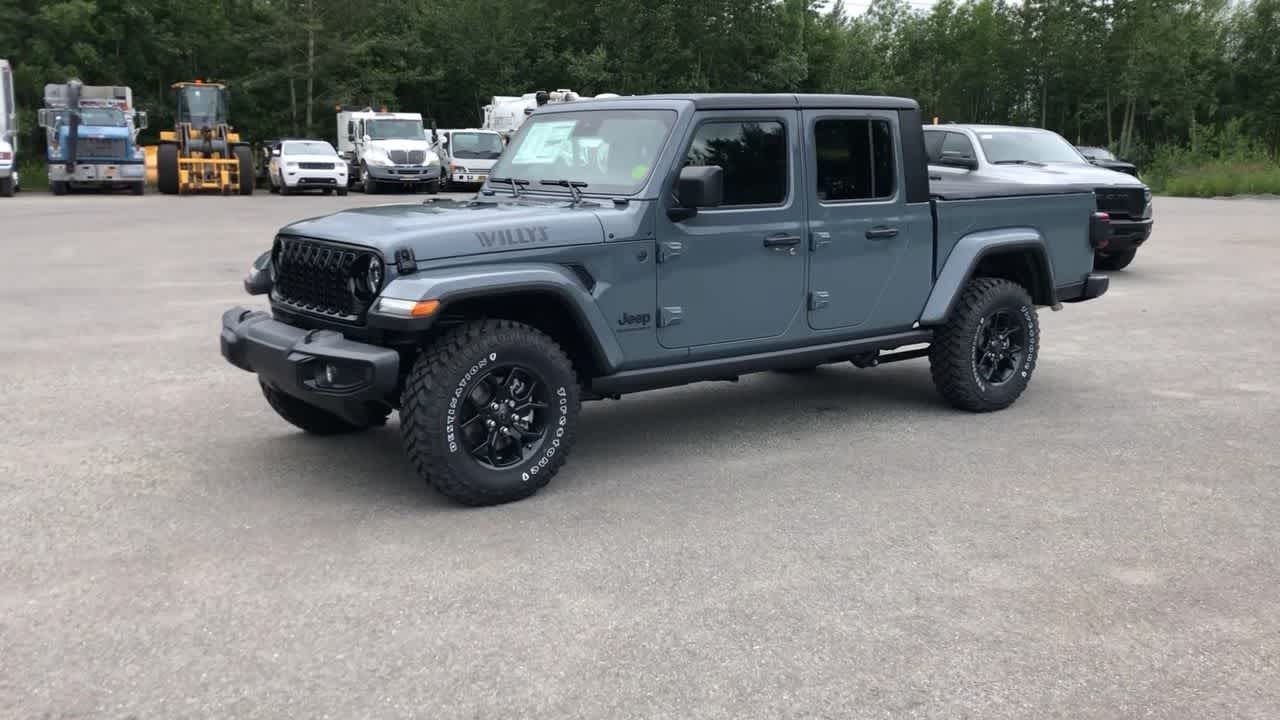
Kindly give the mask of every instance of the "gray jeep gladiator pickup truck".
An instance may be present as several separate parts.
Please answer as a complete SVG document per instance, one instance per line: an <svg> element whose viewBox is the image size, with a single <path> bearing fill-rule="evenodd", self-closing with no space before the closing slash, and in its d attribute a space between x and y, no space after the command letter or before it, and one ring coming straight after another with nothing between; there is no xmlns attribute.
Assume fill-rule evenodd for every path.
<svg viewBox="0 0 1280 720"><path fill-rule="evenodd" d="M281 229L244 281L249 293L269 295L270 312L236 306L222 317L221 352L230 363L256 374L268 404L285 420L312 434L347 433L381 425L397 410L405 450L419 473L440 492L464 504L493 504L527 497L548 483L566 460L579 422L580 401L770 370L789 370L846 361L862 366L928 356L937 390L954 406L974 413L1002 409L1019 398L1035 369L1040 339L1036 308L1099 297L1109 279L1093 272L1094 252L1110 231L1088 190L982 183L929 183L920 113L913 100L887 97L743 94L632 97L545 105L525 122L473 200L365 207L301 221Z"/></svg>

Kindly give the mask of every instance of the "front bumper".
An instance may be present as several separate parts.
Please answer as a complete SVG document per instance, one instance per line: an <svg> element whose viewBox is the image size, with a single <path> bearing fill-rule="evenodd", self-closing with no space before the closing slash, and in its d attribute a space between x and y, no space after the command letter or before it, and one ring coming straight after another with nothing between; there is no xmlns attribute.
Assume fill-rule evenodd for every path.
<svg viewBox="0 0 1280 720"><path fill-rule="evenodd" d="M285 171L284 178L285 185L290 188L335 188L347 186L347 174L344 172L340 174L336 171L316 170L304 170Z"/></svg>
<svg viewBox="0 0 1280 720"><path fill-rule="evenodd" d="M268 313L238 306L223 312L220 341L221 353L232 365L258 375L261 381L283 392L336 415L354 424L365 424L394 405L394 395L399 383L399 354L394 350L348 340L341 333L330 330L307 330L277 321ZM338 368L338 382L329 385L324 379L325 366Z"/></svg>
<svg viewBox="0 0 1280 720"><path fill-rule="evenodd" d="M442 176L442 168L438 166L384 166L366 165L368 176L380 182L418 183L423 182L439 181Z"/></svg>
<svg viewBox="0 0 1280 720"><path fill-rule="evenodd" d="M1137 248L1148 240L1152 232L1153 222L1152 218L1136 219L1113 218L1109 222L1111 233L1106 247L1099 249L1103 252L1125 252Z"/></svg>
<svg viewBox="0 0 1280 720"><path fill-rule="evenodd" d="M146 169L144 162L116 163L79 163L74 166L73 172L67 173L66 164L53 161L48 166L49 180L55 182L97 183L130 183L145 182Z"/></svg>

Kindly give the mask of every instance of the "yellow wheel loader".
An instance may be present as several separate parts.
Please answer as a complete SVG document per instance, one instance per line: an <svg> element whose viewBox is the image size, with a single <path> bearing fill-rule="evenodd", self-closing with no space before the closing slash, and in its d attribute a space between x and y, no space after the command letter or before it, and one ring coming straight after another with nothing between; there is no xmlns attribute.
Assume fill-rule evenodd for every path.
<svg viewBox="0 0 1280 720"><path fill-rule="evenodd" d="M253 156L249 144L241 141L228 123L227 91L224 84L197 80L193 82L180 82L172 85L177 103L174 131L161 131L156 157L156 177L158 188L164 194L184 194L202 192L219 192L225 194L252 195L255 183Z"/></svg>

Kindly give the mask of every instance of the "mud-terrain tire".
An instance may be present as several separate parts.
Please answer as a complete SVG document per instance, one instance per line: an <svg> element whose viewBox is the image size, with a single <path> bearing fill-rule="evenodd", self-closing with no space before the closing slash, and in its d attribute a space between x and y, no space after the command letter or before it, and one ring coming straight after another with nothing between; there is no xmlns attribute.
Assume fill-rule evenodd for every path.
<svg viewBox="0 0 1280 720"><path fill-rule="evenodd" d="M548 483L563 465L575 439L581 395L573 365L556 341L531 326L507 320L487 319L468 322L437 339L420 353L407 379L402 395L401 430L405 452L421 477L443 495L462 504L480 506L509 502L530 496Z"/></svg>
<svg viewBox="0 0 1280 720"><path fill-rule="evenodd" d="M1118 271L1127 267L1134 259L1136 255L1137 249L1135 248L1125 251L1105 254L1099 253L1095 255L1094 264L1094 268L1098 270L1111 271Z"/></svg>
<svg viewBox="0 0 1280 720"><path fill-rule="evenodd" d="M937 330L930 352L932 379L939 393L955 407L973 412L988 412L1003 409L1015 402L1028 385L1038 359L1040 335L1035 305L1026 289L1014 282L995 278L975 278L965 287L945 324Z"/></svg>
<svg viewBox="0 0 1280 720"><path fill-rule="evenodd" d="M271 407L282 418L293 425L311 434L320 435L334 435L360 432L371 427L385 424L385 416L374 422L366 425L357 425L260 382L263 394Z"/></svg>

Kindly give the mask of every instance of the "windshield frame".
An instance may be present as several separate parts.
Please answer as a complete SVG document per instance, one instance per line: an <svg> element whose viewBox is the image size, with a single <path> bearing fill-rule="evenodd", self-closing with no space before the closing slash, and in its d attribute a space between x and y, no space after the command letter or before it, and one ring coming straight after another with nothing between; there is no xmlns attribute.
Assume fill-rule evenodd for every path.
<svg viewBox="0 0 1280 720"><path fill-rule="evenodd" d="M1088 161L1075 146L1060 135L1051 131L1035 128L1001 128L997 129L975 129L971 130L984 157L989 164L1015 164L1019 162L1026 162L1042 164L1072 164L1089 165ZM1029 157L993 156L989 142L996 137L1022 136L1045 141L1067 151L1055 159L1045 159Z"/></svg>
<svg viewBox="0 0 1280 720"><path fill-rule="evenodd" d="M281 143L281 155L310 155L337 156L336 150L330 144L325 141L315 140L292 140ZM298 146L312 146L310 145L319 146L319 150L304 149L300 150Z"/></svg>
<svg viewBox="0 0 1280 720"><path fill-rule="evenodd" d="M365 134L373 141L400 140L426 141L426 132L421 120L417 120L410 118L370 118L365 120ZM371 131L377 127L401 127L412 124L418 132L415 136L396 135L392 136L378 136Z"/></svg>
<svg viewBox="0 0 1280 720"><path fill-rule="evenodd" d="M548 112L539 112L529 116L508 142L501 155L490 170L490 178L509 177L530 181L520 195L539 194L567 197L573 197L572 188L541 184L544 181L559 181L586 182L586 186L579 188L582 197L634 197L643 193L661 172L662 161L668 152L675 132L681 125L681 113L676 108L659 105L653 106L619 107L615 105L602 107L566 107ZM516 161L522 146L541 125L559 123L580 118L585 115L649 116L663 125L661 138L653 137L654 144L645 157L635 156L635 160L647 160L647 168L643 177L625 185L600 183L601 178L571 173L552 173L545 175L530 175L517 169ZM486 189L499 193L509 189L507 185L486 183ZM600 135L586 136L595 144L604 140ZM568 132L577 140L576 126ZM529 167L533 163L522 163Z"/></svg>

